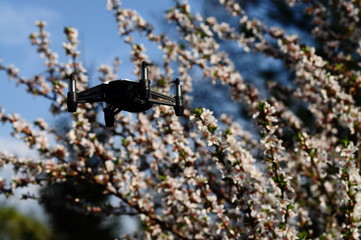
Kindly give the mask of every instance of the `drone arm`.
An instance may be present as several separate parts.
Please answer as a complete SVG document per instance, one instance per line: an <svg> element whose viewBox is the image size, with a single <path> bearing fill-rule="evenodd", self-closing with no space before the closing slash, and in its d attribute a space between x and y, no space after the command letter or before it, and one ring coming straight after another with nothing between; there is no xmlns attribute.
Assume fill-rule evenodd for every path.
<svg viewBox="0 0 361 240"><path fill-rule="evenodd" d="M175 106L175 103L170 101L161 100L157 99L149 99L149 102L157 104L172 106Z"/></svg>
<svg viewBox="0 0 361 240"><path fill-rule="evenodd" d="M93 102L97 102L104 101L105 96L104 95L104 90L103 92L104 87L102 83L99 85L83 91L81 92L77 92L76 87L76 85L75 74L71 74L69 84L69 90L67 94L67 103L68 111L71 112L76 112L77 107L78 103Z"/></svg>
<svg viewBox="0 0 361 240"><path fill-rule="evenodd" d="M150 96L149 101L150 102L158 104L168 105L171 106L175 106L175 99L172 97L168 96L164 94L159 93L152 91L150 91L151 98Z"/></svg>
<svg viewBox="0 0 361 240"><path fill-rule="evenodd" d="M163 94L152 91L150 91L150 97L148 101L153 103L171 106L173 106L176 114L178 116L182 116L184 111L184 105L182 93L182 87L181 87L179 79L176 79L175 84L176 84L175 89L175 96L173 97L168 96Z"/></svg>
<svg viewBox="0 0 361 240"><path fill-rule="evenodd" d="M78 97L77 101L80 103L91 102L89 103L96 102L100 102L105 100L104 92L103 87L104 87L103 84L100 84L100 85L90 88L78 93Z"/></svg>

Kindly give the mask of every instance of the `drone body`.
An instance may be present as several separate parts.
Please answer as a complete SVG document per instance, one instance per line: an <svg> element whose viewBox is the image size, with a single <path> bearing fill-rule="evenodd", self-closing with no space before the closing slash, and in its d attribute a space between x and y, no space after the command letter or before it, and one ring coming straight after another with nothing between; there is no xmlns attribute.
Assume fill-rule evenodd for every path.
<svg viewBox="0 0 361 240"><path fill-rule="evenodd" d="M74 76L73 74L70 79L67 103L69 113L70 112L75 112L77 108L78 103L83 103L87 102L91 103L96 102L104 102L108 105L103 109L104 113L105 121L107 127L113 127L114 123L114 116L122 110L130 112L143 112L151 108L155 104L159 104L173 106L177 116L182 116L184 109L181 85L178 79L175 82L176 89L174 98L151 90L150 89L150 81L148 78L148 72L147 65L144 61L142 64L141 78L139 82L134 82L126 80L117 80L104 83L80 92L76 92L76 84Z"/></svg>

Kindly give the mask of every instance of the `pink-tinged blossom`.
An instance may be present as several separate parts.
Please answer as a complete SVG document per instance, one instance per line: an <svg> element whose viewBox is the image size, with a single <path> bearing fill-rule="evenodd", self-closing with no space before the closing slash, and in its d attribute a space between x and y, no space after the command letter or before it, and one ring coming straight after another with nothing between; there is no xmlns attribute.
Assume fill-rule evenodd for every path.
<svg viewBox="0 0 361 240"><path fill-rule="evenodd" d="M106 161L105 162L105 167L107 171L113 171L115 167L114 163L112 162L114 161L108 160Z"/></svg>
<svg viewBox="0 0 361 240"><path fill-rule="evenodd" d="M34 123L42 130L46 130L48 129L48 125L43 118L40 118L36 119Z"/></svg>
<svg viewBox="0 0 361 240"><path fill-rule="evenodd" d="M5 182L3 178L1 176L0 179L0 190L4 188L5 184Z"/></svg>
<svg viewBox="0 0 361 240"><path fill-rule="evenodd" d="M11 165L18 170L11 185L0 178L0 193L8 192L33 183L48 182L61 182L72 177L103 185L106 193L113 199L105 210L102 206L89 206L86 210L99 214L117 214L117 210L124 209L139 216L145 226L142 237L152 239L292 239L317 237L328 239L359 239L360 230L360 146L361 112L358 102L361 78L355 56L361 52L359 40L360 28L358 7L353 0L330 3L338 12L341 25L350 27L339 33L333 28L328 5L319 4L307 5L306 9L313 22L312 34L322 46L307 46L299 36L286 33L283 29L267 26L259 20L251 17L235 0L219 0L225 8L236 20L235 26L214 17L204 18L185 1L180 1L164 15L166 20L176 25L177 36L183 40L181 45L171 34L159 33L134 10L123 8L118 0L107 0L106 8L113 12L120 36L131 49L130 60L134 66L134 73L138 78L140 62L151 60L143 40L152 42L160 54L160 61L149 67L153 86L160 92L169 93L174 77L179 76L182 81L186 108L183 118L175 117L172 107L156 106L146 113L132 114L118 113L114 129L106 129L102 122L98 122L99 114L94 104L79 104L78 111L71 115L71 128L66 134L49 127L41 117L30 123L16 114L8 114L0 109L0 121L13 127L12 134L39 152L39 160L27 159L4 153L0 153L0 167ZM28 38L44 61L45 72L28 78L21 77L15 66L1 64L0 68L19 85L25 86L27 93L49 99L53 115L66 112L66 79L75 71L80 91L88 85L87 69L79 60L78 30L71 27L65 28L64 59L50 48L50 35L46 30L46 22L37 22L38 31ZM310 129L298 112L283 101L272 97L262 99L261 91L251 83L247 82L214 36L246 52L256 52L281 60L294 76L294 86L287 88L276 82L267 86L273 91L280 91L306 108L314 120ZM229 87L231 99L242 102L258 128L250 133L228 116L215 117L210 109L190 109L194 68L212 83L219 82ZM98 67L101 82L115 79L120 60L116 58L113 63L104 63ZM95 171L86 164L91 156L103 162ZM356 48L344 51L345 39ZM289 6L305 4L300 1L288 1ZM77 198L73 202L78 204L83 199ZM69 143L72 147L72 152L66 148Z"/></svg>

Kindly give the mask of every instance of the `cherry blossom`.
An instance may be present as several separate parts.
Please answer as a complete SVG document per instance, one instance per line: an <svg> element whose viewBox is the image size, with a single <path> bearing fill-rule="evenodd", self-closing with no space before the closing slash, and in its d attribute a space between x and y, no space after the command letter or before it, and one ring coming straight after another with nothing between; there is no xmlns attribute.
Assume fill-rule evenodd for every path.
<svg viewBox="0 0 361 240"><path fill-rule="evenodd" d="M83 199L72 199L73 205L81 210L99 214L120 214L137 215L144 228L138 234L145 239L358 239L360 235L361 183L360 167L361 131L360 91L361 75L359 68L360 50L360 8L357 1L336 1L328 4L296 1L287 1L290 7L302 5L313 22L312 36L323 44L319 47L306 45L300 37L250 17L240 4L232 0L219 0L221 4L236 21L236 26L213 17L205 18L193 10L187 1L175 1L174 6L165 13L164 18L175 27L171 34L161 33L135 10L123 8L120 0L106 0L106 9L113 14L119 36L130 48L129 59L114 58L114 62L98 65L99 83L118 79L118 68L121 62L130 62L134 65L133 75L138 79L140 62L150 62L149 74L155 88L160 92L169 93L174 79L178 76L182 81L186 108L184 117L176 117L169 106L155 106L145 113L131 114L121 112L116 116L114 128L106 128L100 119L101 114L96 104L80 104L76 113L67 113L70 129L65 134L45 121L43 115L34 120L26 120L19 114L5 112L6 106L0 107L0 121L12 128L11 134L36 151L39 157L27 158L0 151L0 169L12 167L15 173L10 179L0 178L0 193L10 197L18 188L52 182L61 182L73 177L104 186L104 193L111 198L106 206L85 204ZM30 34L29 40L44 61L44 71L25 78L15 65L7 65L5 60L1 61L0 68L14 84L24 86L27 93L47 100L52 114L56 116L66 111L66 78L75 73L80 91L88 86L87 69L80 60L78 29L65 26L63 47L65 58L51 49L50 33L46 32L47 23L39 20L36 24L38 31ZM275 96L264 96L256 86L246 81L228 54L221 48L218 40L234 43L246 54L259 53L282 61L294 77L294 86L286 87L275 82L266 86L272 91L280 91L305 108L313 118L311 127L295 108ZM216 82L230 87L229 97L244 106L255 127L252 133L227 115L215 116L212 110L201 107L191 109L195 69L212 84ZM346 27L341 32L332 25L331 6L339 12L340 23ZM157 61L147 53L152 46L159 55ZM94 167L89 163L95 159L101 163ZM123 239L138 238L128 233Z"/></svg>

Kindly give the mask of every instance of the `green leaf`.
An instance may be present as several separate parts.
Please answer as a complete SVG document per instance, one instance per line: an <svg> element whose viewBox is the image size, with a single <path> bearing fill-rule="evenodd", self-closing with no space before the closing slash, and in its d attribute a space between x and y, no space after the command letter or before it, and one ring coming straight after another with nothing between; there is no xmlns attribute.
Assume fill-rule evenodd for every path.
<svg viewBox="0 0 361 240"><path fill-rule="evenodd" d="M231 132L230 128L226 128L224 131L224 135L227 135L231 133Z"/></svg>
<svg viewBox="0 0 361 240"><path fill-rule="evenodd" d="M307 232L305 231L301 231L303 232L300 232L298 236L300 240L304 240L307 239Z"/></svg>
<svg viewBox="0 0 361 240"><path fill-rule="evenodd" d="M203 112L203 108L201 107L197 108L192 109L191 113L197 116L198 117L200 117Z"/></svg>
<svg viewBox="0 0 361 240"><path fill-rule="evenodd" d="M339 141L346 149L348 147L351 142L349 139L345 138L341 139Z"/></svg>
<svg viewBox="0 0 361 240"><path fill-rule="evenodd" d="M309 153L310 157L314 158L315 157L317 156L317 149L310 149Z"/></svg>
<svg viewBox="0 0 361 240"><path fill-rule="evenodd" d="M207 128L210 133L214 133L218 127L216 126L210 126L210 124Z"/></svg>
<svg viewBox="0 0 361 240"><path fill-rule="evenodd" d="M310 48L307 46L305 46L301 48L302 51L306 53L309 53L310 52Z"/></svg>
<svg viewBox="0 0 361 240"><path fill-rule="evenodd" d="M128 145L128 141L126 139L122 139L122 146L126 146L125 147Z"/></svg>
<svg viewBox="0 0 361 240"><path fill-rule="evenodd" d="M341 71L345 70L345 65L342 63L337 63L335 66L336 70Z"/></svg>
<svg viewBox="0 0 361 240"><path fill-rule="evenodd" d="M279 229L286 230L286 223L283 222L279 224L281 225L279 227L281 228Z"/></svg>
<svg viewBox="0 0 361 240"><path fill-rule="evenodd" d="M263 112L264 111L266 107L266 103L264 102L259 102L258 106L257 107L258 110Z"/></svg>
<svg viewBox="0 0 361 240"><path fill-rule="evenodd" d="M69 30L72 28L68 27L65 27L64 29L64 33L67 34L68 34L72 31Z"/></svg>
<svg viewBox="0 0 361 240"><path fill-rule="evenodd" d="M182 150L179 150L179 154L181 157L185 157L186 155L186 153L184 149L180 149Z"/></svg>
<svg viewBox="0 0 361 240"><path fill-rule="evenodd" d="M292 204L290 204L287 206L287 210L294 210L295 208L296 207Z"/></svg>
<svg viewBox="0 0 361 240"><path fill-rule="evenodd" d="M160 182L161 181L165 181L167 178L167 176L165 175L159 175Z"/></svg>
<svg viewBox="0 0 361 240"><path fill-rule="evenodd" d="M301 131L300 131L298 132L297 133L297 139L299 140L303 140L304 137Z"/></svg>

